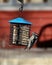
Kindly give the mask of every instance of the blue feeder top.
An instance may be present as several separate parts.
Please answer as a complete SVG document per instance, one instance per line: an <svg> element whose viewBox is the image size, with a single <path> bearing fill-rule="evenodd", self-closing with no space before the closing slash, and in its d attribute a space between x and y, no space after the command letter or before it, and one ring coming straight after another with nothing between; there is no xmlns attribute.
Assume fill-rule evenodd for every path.
<svg viewBox="0 0 52 65"><path fill-rule="evenodd" d="M9 21L10 23L14 23L23 24L27 24L31 25L32 23L27 21L24 19L19 17L19 18L14 19Z"/></svg>

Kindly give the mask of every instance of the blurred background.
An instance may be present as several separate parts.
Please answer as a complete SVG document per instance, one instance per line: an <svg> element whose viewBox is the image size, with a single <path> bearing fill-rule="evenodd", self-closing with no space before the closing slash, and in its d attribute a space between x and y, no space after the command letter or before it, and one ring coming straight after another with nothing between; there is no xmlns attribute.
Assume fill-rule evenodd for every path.
<svg viewBox="0 0 52 65"><path fill-rule="evenodd" d="M24 5L23 6L23 10L21 13L19 10L21 2L18 1L20 0L0 0L0 64L3 65L12 65L10 64L15 65L33 65L31 64L36 65L51 65L52 63L52 0L23 0ZM29 51L28 50L26 51L24 50L24 46L20 46L12 45L8 44L10 43L9 37L10 39L10 23L8 21L12 19L17 18L17 17L21 17L31 22L32 22L31 28L30 35L34 32L38 34L38 38L36 44L34 44L32 49ZM24 59L24 60L21 59L25 58ZM46 49L41 49L44 48Z"/></svg>
<svg viewBox="0 0 52 65"><path fill-rule="evenodd" d="M0 48L15 48L19 46L9 45L10 31L10 23L8 23L9 20L19 17L19 16L22 17L27 20L31 22L32 22L32 24L30 34L32 34L32 32L35 32L39 35L36 45L33 45L33 47L52 47L52 14L51 16L52 12L52 0L23 0L24 6L23 5L23 10L22 14L19 10L21 2L18 0L13 1L15 0L0 0Z"/></svg>

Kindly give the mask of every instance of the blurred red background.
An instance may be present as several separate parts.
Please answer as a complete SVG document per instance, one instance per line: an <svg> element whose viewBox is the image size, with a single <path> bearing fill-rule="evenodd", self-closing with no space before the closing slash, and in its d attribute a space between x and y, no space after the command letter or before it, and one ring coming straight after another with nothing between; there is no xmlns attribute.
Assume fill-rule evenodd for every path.
<svg viewBox="0 0 52 65"><path fill-rule="evenodd" d="M9 41L10 27L10 23L8 21L12 19L16 18L20 15L21 17L23 14L23 18L24 18L29 21L32 22L31 31L30 32L32 35L32 32L36 32L38 35L42 27L48 24L52 24L52 11L23 11L21 15L19 11L0 11L0 48L19 48L23 46L19 46L9 45ZM52 28L46 28L43 32L41 37L40 40L41 41L52 39L52 32L51 34ZM32 46L35 47L36 47L36 45Z"/></svg>

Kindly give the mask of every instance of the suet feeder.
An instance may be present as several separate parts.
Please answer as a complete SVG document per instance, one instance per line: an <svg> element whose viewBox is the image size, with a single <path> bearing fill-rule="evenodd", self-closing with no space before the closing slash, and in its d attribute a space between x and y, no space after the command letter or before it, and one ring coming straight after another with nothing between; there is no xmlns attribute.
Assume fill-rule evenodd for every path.
<svg viewBox="0 0 52 65"><path fill-rule="evenodd" d="M19 17L19 18L14 19L9 21L10 23L10 42L11 44L20 45L27 45L28 43L27 44L29 37L30 39L30 32L31 22L29 22L24 19Z"/></svg>

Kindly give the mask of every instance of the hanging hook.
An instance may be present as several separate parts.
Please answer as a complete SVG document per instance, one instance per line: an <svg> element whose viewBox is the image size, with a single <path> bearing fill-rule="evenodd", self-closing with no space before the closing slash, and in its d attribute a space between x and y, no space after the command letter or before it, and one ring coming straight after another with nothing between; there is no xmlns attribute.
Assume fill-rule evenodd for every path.
<svg viewBox="0 0 52 65"><path fill-rule="evenodd" d="M20 14L18 15L21 17L23 17L23 13L22 15L23 9L23 4L24 6L23 0L17 0L21 2L21 5L19 9Z"/></svg>
<svg viewBox="0 0 52 65"><path fill-rule="evenodd" d="M19 9L20 12L24 11L23 10L23 3L21 3L21 7Z"/></svg>
<svg viewBox="0 0 52 65"><path fill-rule="evenodd" d="M19 11L23 11L23 0L17 0L21 2L21 8L20 6Z"/></svg>

